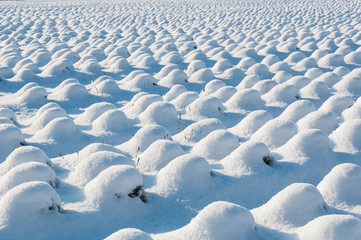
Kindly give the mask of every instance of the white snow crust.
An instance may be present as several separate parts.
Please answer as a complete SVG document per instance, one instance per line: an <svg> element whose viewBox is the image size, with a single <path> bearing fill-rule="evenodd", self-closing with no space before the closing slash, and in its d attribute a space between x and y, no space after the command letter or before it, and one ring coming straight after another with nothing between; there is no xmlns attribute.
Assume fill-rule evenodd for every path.
<svg viewBox="0 0 361 240"><path fill-rule="evenodd" d="M62 240L66 239L89 240L147 240L152 239L207 240L361 240L361 2L357 0L286 0L114 0L60 0L0 1L0 239Z"/></svg>

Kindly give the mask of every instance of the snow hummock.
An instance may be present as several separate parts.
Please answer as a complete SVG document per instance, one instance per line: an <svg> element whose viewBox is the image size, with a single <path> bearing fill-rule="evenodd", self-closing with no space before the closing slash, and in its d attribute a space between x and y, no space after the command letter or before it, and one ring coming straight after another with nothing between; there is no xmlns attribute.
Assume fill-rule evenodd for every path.
<svg viewBox="0 0 361 240"><path fill-rule="evenodd" d="M23 183L33 181L41 181L49 184L55 188L56 182L56 176L54 171L48 165L38 162L29 161L29 162L23 163L16 166L10 170L6 172L6 174L1 177L0 192L0 196L3 196L6 192L15 187Z"/></svg>
<svg viewBox="0 0 361 240"><path fill-rule="evenodd" d="M271 114L264 110L255 110L257 111L253 111L250 113L235 126L229 129L229 131L241 138L248 138L261 127L266 123L272 119L272 118Z"/></svg>
<svg viewBox="0 0 361 240"><path fill-rule="evenodd" d="M256 230L256 225L253 217L250 211L245 208L230 202L218 201L210 204L200 211L196 217L188 224L182 228L171 232L155 236L155 239L212 239L216 240L225 238L230 239L252 239L257 235Z"/></svg>
<svg viewBox="0 0 361 240"><path fill-rule="evenodd" d="M105 204L109 201L114 201L118 199L129 198L128 194L132 193L134 189L138 187L143 185L143 179L141 173L135 168L131 166L123 165L115 165L109 167L102 171L92 180L84 186L84 192L88 201L93 204Z"/></svg>
<svg viewBox="0 0 361 240"><path fill-rule="evenodd" d="M126 228L128 229L122 229L112 234L106 238L104 239L107 240L152 240L151 236L144 232L138 229L130 228Z"/></svg>
<svg viewBox="0 0 361 240"><path fill-rule="evenodd" d="M210 133L205 137L194 145L191 151L193 154L202 156L206 158L215 159L221 159L231 153L234 149L238 147L238 140L236 136L226 130L219 129L214 131Z"/></svg>
<svg viewBox="0 0 361 240"><path fill-rule="evenodd" d="M296 125L292 122L286 120L278 119L273 119L271 120L270 120L261 127L253 134L252 135L250 139L254 141L259 141L264 142L267 146L268 147L272 149L282 146L284 144L293 136L298 132L298 129Z"/></svg>
<svg viewBox="0 0 361 240"><path fill-rule="evenodd" d="M52 166L52 164L49 158L46 153L42 150L36 147L30 146L23 146L17 148L9 154L7 158L5 160L0 166L2 174L3 175L9 171L11 169L23 163L32 162L37 162L45 164Z"/></svg>
<svg viewBox="0 0 361 240"><path fill-rule="evenodd" d="M144 152L151 144L157 140L162 139L166 139L170 140L171 139L171 135L170 134L166 129L161 126L152 124L148 124L140 129L129 141L121 145L120 148L122 148L127 151L133 154L137 152Z"/></svg>
<svg viewBox="0 0 361 240"><path fill-rule="evenodd" d="M335 214L328 215L322 216L311 221L297 231L297 236L302 240L330 239L331 240L341 239L350 240L354 240L358 239L359 235L361 234L360 229L361 223L360 219L354 216L349 215Z"/></svg>
<svg viewBox="0 0 361 240"><path fill-rule="evenodd" d="M157 175L157 184L155 187L158 193L164 196L173 195L182 192L186 192L191 190L201 189L207 186L210 182L212 177L211 174L211 169L207 161L202 157L197 156L192 154L186 154L178 157L168 163L165 167L161 169Z"/></svg>
<svg viewBox="0 0 361 240"><path fill-rule="evenodd" d="M39 217L54 217L55 212L60 208L61 202L60 198L56 191L47 183L40 181L32 181L23 183L15 187L10 190L2 197L0 201L1 205L0 210L0 221L2 225L7 224L13 225L21 223L24 224L29 224L33 221L39 220ZM21 235L19 232L15 235Z"/></svg>
<svg viewBox="0 0 361 240"><path fill-rule="evenodd" d="M319 190L328 204L333 206L338 204L345 203L349 205L360 205L361 203L359 193L356 189L359 189L361 174L361 167L358 165L350 163L344 163L336 166L331 170L317 186Z"/></svg>
<svg viewBox="0 0 361 240"><path fill-rule="evenodd" d="M270 166L274 164L274 160L269 150L265 144L261 142L247 141L241 145L227 156L221 161L224 169L237 176L247 174L255 174L263 172L266 172L271 170Z"/></svg>
<svg viewBox="0 0 361 240"><path fill-rule="evenodd" d="M322 196L315 186L305 183L295 183L288 186L274 196L265 204L251 211L254 216L257 223L273 228L280 229L287 227L291 228L300 227L317 217L327 214L327 208Z"/></svg>
<svg viewBox="0 0 361 240"><path fill-rule="evenodd" d="M361 149L361 145L359 144L361 139L359 139L360 137L359 133L361 125L361 121L358 119L354 119L343 122L329 137L334 143L334 150L337 151L351 153L359 152Z"/></svg>
<svg viewBox="0 0 361 240"><path fill-rule="evenodd" d="M159 171L168 164L171 160L184 154L183 149L176 143L172 141L160 139L152 143L144 152L140 154L136 160L136 167L142 172L146 172Z"/></svg>
<svg viewBox="0 0 361 240"><path fill-rule="evenodd" d="M94 178L102 171L110 166L115 165L127 165L134 166L134 162L130 159L122 154L110 151L98 151L80 160L80 161L70 176L70 181L77 185L84 185Z"/></svg>

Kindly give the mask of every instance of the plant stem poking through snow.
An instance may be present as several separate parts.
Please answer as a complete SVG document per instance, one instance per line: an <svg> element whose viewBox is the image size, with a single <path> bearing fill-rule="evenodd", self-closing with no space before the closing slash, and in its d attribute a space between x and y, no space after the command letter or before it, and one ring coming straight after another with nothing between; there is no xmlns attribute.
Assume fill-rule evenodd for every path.
<svg viewBox="0 0 361 240"><path fill-rule="evenodd" d="M132 192L127 195L132 198L138 197L140 198L142 202L146 203L147 201L144 194L144 189L143 191L142 186L137 186Z"/></svg>
<svg viewBox="0 0 361 240"><path fill-rule="evenodd" d="M269 155L268 155L266 156L265 156L262 158L265 164L269 166L272 166L274 161L273 157Z"/></svg>

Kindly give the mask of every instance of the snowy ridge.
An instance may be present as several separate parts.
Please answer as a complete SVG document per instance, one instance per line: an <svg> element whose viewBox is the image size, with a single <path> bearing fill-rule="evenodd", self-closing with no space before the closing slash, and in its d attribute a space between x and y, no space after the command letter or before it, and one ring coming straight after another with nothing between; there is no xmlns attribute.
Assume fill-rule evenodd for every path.
<svg viewBox="0 0 361 240"><path fill-rule="evenodd" d="M88 1L49 1L3 2L0 6L0 239L225 239L262 240L266 239L317 240L359 239L361 234L361 106L361 14L359 1L290 1L274 0L218 1L212 0L190 1Z"/></svg>

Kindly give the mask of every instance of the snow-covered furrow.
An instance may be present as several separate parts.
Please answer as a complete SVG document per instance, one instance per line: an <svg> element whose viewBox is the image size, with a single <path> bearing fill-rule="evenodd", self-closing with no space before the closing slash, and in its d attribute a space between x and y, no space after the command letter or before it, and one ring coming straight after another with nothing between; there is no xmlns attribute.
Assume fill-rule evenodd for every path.
<svg viewBox="0 0 361 240"><path fill-rule="evenodd" d="M360 1L260 0L102 1L0 1L0 239L218 239L262 240L266 239L317 240L359 239L361 235L361 111L361 5Z"/></svg>

